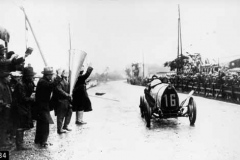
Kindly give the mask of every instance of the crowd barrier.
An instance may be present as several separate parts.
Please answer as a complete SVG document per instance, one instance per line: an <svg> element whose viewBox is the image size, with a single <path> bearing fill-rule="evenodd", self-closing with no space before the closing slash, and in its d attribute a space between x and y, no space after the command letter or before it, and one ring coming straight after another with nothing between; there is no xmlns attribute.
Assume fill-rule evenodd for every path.
<svg viewBox="0 0 240 160"><path fill-rule="evenodd" d="M221 100L240 104L240 87L237 85L230 85L214 83L215 82L209 83L201 83L192 81L188 81L183 79L182 80L178 80L170 79L171 83L173 84L177 91L184 92L189 92L192 90L194 90L195 95L197 95L212 98Z"/></svg>

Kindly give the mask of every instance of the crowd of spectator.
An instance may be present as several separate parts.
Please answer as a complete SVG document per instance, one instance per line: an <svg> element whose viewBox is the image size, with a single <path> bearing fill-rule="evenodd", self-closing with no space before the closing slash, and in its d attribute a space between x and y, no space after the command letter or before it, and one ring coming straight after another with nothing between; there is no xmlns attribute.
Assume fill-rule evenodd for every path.
<svg viewBox="0 0 240 160"><path fill-rule="evenodd" d="M167 77L169 83L173 84L178 91L187 92L194 90L196 95L201 95L206 97L210 97L216 99L220 99L226 101L238 103L240 103L240 76L235 71L235 73L219 71L212 74L210 73L206 73L186 74L174 75L162 77L158 77L162 80Z"/></svg>
<svg viewBox="0 0 240 160"><path fill-rule="evenodd" d="M70 84L69 80L70 76L68 70L64 69L57 69L56 72L57 72L56 77L53 71L53 67L45 66L42 72L43 75L36 83L35 78L36 73L31 65L25 66L25 58L32 53L33 49L29 47L25 52L25 56L20 58L12 51L8 52L8 48L1 44L0 45L0 150L9 150L15 145L17 150L26 150L30 149L24 141L24 132L33 128L36 126L36 129L34 143L41 148L45 148L49 146L48 138L50 131L49 125L54 123L50 113L53 109L56 117L57 115L57 133L62 134L71 131L69 127L72 115L72 112L76 112L76 125L82 125L87 123L83 121L83 113L92 111L92 106L86 90L86 84L88 78L92 72L93 68L90 66L87 67L86 72L82 66L77 76L76 82L71 93L70 92ZM17 75L12 73L20 73Z"/></svg>

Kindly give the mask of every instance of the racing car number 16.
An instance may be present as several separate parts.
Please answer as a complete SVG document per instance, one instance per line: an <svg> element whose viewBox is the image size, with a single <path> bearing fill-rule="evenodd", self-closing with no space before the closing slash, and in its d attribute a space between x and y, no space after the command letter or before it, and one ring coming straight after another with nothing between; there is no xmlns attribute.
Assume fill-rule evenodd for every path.
<svg viewBox="0 0 240 160"><path fill-rule="evenodd" d="M164 95L166 107L171 107L175 107L176 105L176 94L166 94ZM168 97L169 99L170 101L168 101ZM170 106L169 106L169 102L170 102Z"/></svg>

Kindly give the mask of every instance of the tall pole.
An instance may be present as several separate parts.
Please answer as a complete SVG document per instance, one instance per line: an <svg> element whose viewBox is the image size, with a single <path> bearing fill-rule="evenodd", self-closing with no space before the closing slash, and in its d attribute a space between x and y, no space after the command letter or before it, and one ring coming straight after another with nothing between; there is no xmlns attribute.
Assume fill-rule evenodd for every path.
<svg viewBox="0 0 240 160"><path fill-rule="evenodd" d="M145 71L144 64L144 53L142 53L143 55L143 79L145 75L144 74L144 69Z"/></svg>
<svg viewBox="0 0 240 160"><path fill-rule="evenodd" d="M177 52L177 59L178 61L180 57L179 56L179 37L180 39L179 35L180 29L179 31L180 19L179 8L179 4L178 6L178 15L179 13L178 20L178 34L177 39L178 43ZM179 74L179 68L180 64L177 64L177 74Z"/></svg>
<svg viewBox="0 0 240 160"><path fill-rule="evenodd" d="M69 43L70 47L69 52L69 85L71 81L71 35L70 26L70 22L69 24Z"/></svg>
<svg viewBox="0 0 240 160"><path fill-rule="evenodd" d="M181 30L181 26L180 13L180 7L178 5L179 9L179 32L180 36L179 34L180 38L179 36L180 40L179 38L180 42L181 54L181 58L182 56L182 41Z"/></svg>
<svg viewBox="0 0 240 160"><path fill-rule="evenodd" d="M177 58L179 58L179 51L180 51L179 49L180 45L179 47L180 43L179 41L180 37L180 15L179 4L178 6L178 49Z"/></svg>
<svg viewBox="0 0 240 160"><path fill-rule="evenodd" d="M181 31L181 27L180 12L180 6L178 5L179 18L178 19L178 29L179 33L178 31L179 36L177 37L179 37L178 42L179 42L178 45L179 43L178 48L178 56L180 56L180 60L182 61L180 61L181 65L181 70L183 73L183 64L182 59L183 61L182 56L183 56L182 53L182 40ZM180 51L180 55L179 54Z"/></svg>
<svg viewBox="0 0 240 160"><path fill-rule="evenodd" d="M25 18L25 39L26 45L26 49L27 51L28 43L28 34L27 36L28 32L27 24L26 15Z"/></svg>
<svg viewBox="0 0 240 160"><path fill-rule="evenodd" d="M47 63L45 58L43 54L39 44L36 37L31 25L31 24L24 9L25 8L21 7L20 8L23 12L25 16L26 21L27 21L31 30L36 43L38 47L40 53L44 62L45 66L47 66Z"/></svg>
<svg viewBox="0 0 240 160"><path fill-rule="evenodd" d="M178 43L177 54L177 61L179 58L179 17L178 19L178 37L177 35L178 41L177 39ZM179 74L179 66L177 64L177 74Z"/></svg>

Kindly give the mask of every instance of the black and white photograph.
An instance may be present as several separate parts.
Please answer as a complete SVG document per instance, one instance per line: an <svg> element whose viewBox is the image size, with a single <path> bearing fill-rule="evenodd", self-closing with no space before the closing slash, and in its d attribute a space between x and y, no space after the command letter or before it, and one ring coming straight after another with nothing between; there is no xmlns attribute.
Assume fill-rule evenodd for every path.
<svg viewBox="0 0 240 160"><path fill-rule="evenodd" d="M192 0L0 0L1 11L0 34L0 160L137 160L155 159L170 160L240 160L240 127L239 123L240 109L240 0L204 0L200 1Z"/></svg>

